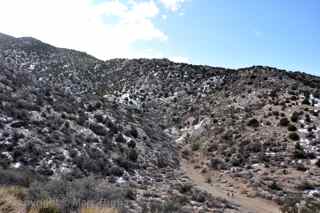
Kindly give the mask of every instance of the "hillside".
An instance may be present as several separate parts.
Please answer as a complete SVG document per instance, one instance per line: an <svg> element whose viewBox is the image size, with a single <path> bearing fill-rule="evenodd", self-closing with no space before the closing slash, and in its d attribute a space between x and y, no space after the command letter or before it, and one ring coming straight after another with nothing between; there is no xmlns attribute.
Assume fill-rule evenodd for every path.
<svg viewBox="0 0 320 213"><path fill-rule="evenodd" d="M166 203L175 200L174 211L187 212L245 212L250 211L263 212L252 206L253 202L271 207L292 206L305 200L316 203L320 196L320 78L303 73L286 71L264 66L255 66L236 70L171 62L166 59L117 59L102 61L81 52L67 49L57 48L33 38L16 38L0 33L0 162L2 174L17 173L30 173L34 179L45 183L51 180L65 179L72 181L93 175L101 184L122 189L129 187L134 191L134 196L124 196L128 201L125 212L142 212L146 205ZM0 184L13 184L4 177ZM215 189L222 193L214 193Z"/></svg>

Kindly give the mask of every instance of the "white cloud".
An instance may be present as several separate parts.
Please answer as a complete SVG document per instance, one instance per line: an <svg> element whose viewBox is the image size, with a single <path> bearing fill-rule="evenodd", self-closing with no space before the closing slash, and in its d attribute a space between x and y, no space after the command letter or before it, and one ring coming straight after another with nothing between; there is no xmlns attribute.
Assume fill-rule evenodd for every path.
<svg viewBox="0 0 320 213"><path fill-rule="evenodd" d="M174 12L181 8L181 5L187 0L160 0L160 1L165 7L173 12Z"/></svg>
<svg viewBox="0 0 320 213"><path fill-rule="evenodd" d="M31 36L57 46L75 49L87 52L102 59L118 57L140 57L140 51L133 48L133 44L138 41L153 41L162 42L168 39L167 35L155 26L154 20L161 15L156 3L152 0L146 0L140 1L130 0L126 3L118 0L110 0L94 5L92 0L30 0L26 1L16 0L0 0L0 31L4 33L19 37L22 36Z"/></svg>

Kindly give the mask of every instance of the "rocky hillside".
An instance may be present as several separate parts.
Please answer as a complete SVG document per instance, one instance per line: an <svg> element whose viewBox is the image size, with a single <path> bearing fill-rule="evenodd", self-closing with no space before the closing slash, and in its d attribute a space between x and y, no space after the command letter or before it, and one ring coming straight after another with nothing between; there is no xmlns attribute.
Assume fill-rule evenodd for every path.
<svg viewBox="0 0 320 213"><path fill-rule="evenodd" d="M17 39L5 36L0 36L0 65L1 70L0 75L1 121L1 166L6 167L12 167L16 168L25 167L47 176L66 174L70 173L77 176L88 175L92 173L106 175L114 172L121 177L124 172L135 173L137 169L149 166L163 167L168 166L175 167L179 165L176 157L174 145L166 135L162 132L152 118L147 118L140 112L117 103L105 101L102 97L95 95L92 91L97 80L91 79L95 76L94 67L101 62L84 54L69 50L58 49L31 38L21 38Z"/></svg>
<svg viewBox="0 0 320 213"><path fill-rule="evenodd" d="M214 181L220 184L223 191L229 191L247 196L267 199L282 205L286 204L288 199L296 203L308 197L319 199L320 180L320 78L302 73L290 72L269 67L257 66L235 70L216 67L200 66L172 62L166 59L118 59L102 61L86 54L72 50L57 48L32 38L15 38L0 33L0 164L3 169L28 170L35 174L50 178L67 177L71 179L84 177L92 174L107 178L110 183L134 182L142 185L151 184L155 190L160 187L152 183L161 183L174 184L184 178L184 174L188 175L187 168L181 167L182 161L191 166L209 182ZM218 206L211 205L212 209L230 205L220 200ZM197 205L210 209L208 203Z"/></svg>

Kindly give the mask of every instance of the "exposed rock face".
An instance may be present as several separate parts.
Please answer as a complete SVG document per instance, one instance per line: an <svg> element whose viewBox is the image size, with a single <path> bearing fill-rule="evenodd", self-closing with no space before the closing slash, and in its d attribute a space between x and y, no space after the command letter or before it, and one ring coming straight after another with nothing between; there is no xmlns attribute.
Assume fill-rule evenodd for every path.
<svg viewBox="0 0 320 213"><path fill-rule="evenodd" d="M320 78L302 73L290 72L269 67L257 66L235 70L213 67L174 63L166 59L117 59L106 61L101 61L84 53L71 50L57 48L32 38L16 38L0 34L0 162L2 167L30 169L45 176L56 177L63 175L78 177L94 174L123 180L156 181L156 171L179 170L178 152L182 149L184 158L196 159L200 153L203 168L222 172L230 177L236 177L269 199L282 200L288 193L295 192L310 194L310 190L318 190L317 185L310 189L298 188L304 178L314 182L320 181ZM202 202L203 195L196 198Z"/></svg>

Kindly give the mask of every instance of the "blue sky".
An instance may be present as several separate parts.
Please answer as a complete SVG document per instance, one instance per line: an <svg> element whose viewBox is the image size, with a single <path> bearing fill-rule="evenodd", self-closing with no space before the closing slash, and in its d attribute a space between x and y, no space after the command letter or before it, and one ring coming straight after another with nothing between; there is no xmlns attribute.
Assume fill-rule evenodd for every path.
<svg viewBox="0 0 320 213"><path fill-rule="evenodd" d="M163 48L168 51L174 51L174 54L180 54L190 59L193 63L214 65L232 67L241 67L260 64L274 66L291 70L299 70L320 75L320 1L316 0L309 0L305 1L301 0L243 0L239 1L223 0L196 0L186 3L183 9L184 15L172 17L168 22L159 24L169 36L169 40Z"/></svg>
<svg viewBox="0 0 320 213"><path fill-rule="evenodd" d="M87 52L101 59L108 59L117 57L136 58L142 57L153 58L167 58L178 61L236 68L254 65L268 65L295 71L299 70L320 76L320 1L315 0L185 0L44 0L2 0L0 4L0 31L14 36L33 36L43 41L57 46L75 49Z"/></svg>

